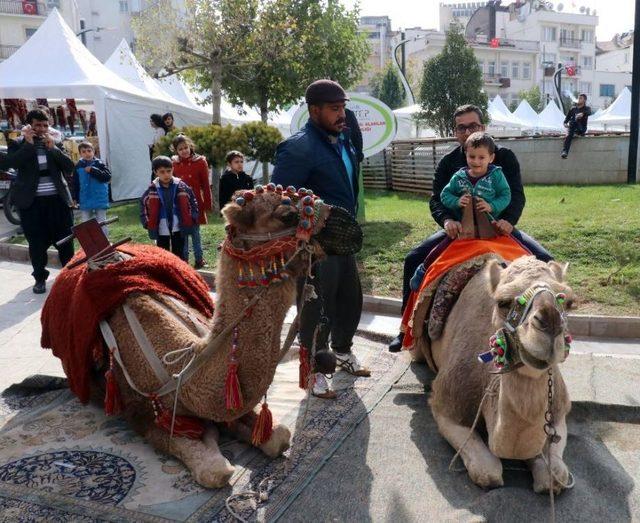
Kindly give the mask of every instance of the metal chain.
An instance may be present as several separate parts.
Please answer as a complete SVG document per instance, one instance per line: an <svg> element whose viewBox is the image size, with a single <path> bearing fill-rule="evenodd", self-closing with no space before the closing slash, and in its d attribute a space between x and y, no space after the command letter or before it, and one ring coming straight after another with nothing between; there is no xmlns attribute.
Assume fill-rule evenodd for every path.
<svg viewBox="0 0 640 523"><path fill-rule="evenodd" d="M547 436L547 466L550 484L549 487L550 513L550 522L555 523L555 511L554 488L554 479L551 466L551 445L560 441L561 438L557 434L554 422L553 407L553 374L552 369L550 366L547 372L548 376L548 396L547 409L545 413L545 420L544 431Z"/></svg>

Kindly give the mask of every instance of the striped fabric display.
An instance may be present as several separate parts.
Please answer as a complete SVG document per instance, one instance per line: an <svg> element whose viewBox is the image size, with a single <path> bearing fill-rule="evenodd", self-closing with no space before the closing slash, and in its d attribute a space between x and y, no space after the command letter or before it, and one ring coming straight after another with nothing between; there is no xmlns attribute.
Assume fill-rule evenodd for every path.
<svg viewBox="0 0 640 523"><path fill-rule="evenodd" d="M58 191L54 184L53 179L49 176L40 176L38 185L37 187L36 196L47 196L56 195Z"/></svg>

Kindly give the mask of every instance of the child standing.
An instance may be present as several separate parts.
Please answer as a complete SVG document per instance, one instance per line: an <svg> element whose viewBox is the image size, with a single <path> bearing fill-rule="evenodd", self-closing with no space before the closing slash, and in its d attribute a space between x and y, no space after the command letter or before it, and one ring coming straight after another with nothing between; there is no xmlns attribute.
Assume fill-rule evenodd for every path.
<svg viewBox="0 0 640 523"><path fill-rule="evenodd" d="M235 191L242 189L252 190L254 186L254 182L252 178L243 171L244 165L244 156L241 152L233 150L226 154L226 160L227 166L220 178L219 187L219 209L221 210L230 200Z"/></svg>
<svg viewBox="0 0 640 523"><path fill-rule="evenodd" d="M441 192L441 200L444 205L455 213L458 220L462 217L462 209L471 204L473 196L477 199L476 210L490 214L490 221L498 217L511 201L511 191L501 168L492 164L495 154L495 143L489 134L482 132L477 132L470 135L465 143L465 151L468 167L462 168L453 175L450 181Z"/></svg>
<svg viewBox="0 0 640 523"><path fill-rule="evenodd" d="M78 147L81 158L75 166L73 177L73 198L80 208L82 222L87 221L95 215L98 222L106 220L106 212L109 207L109 185L112 176L108 167L99 159L95 157L95 153L92 143L84 141ZM104 234L108 234L107 226L103 226Z"/></svg>
<svg viewBox="0 0 640 523"><path fill-rule="evenodd" d="M184 260L184 245L183 234L191 233L198 220L198 207L193 193L189 187L179 179L174 177L171 159L165 156L156 156L152 162L152 168L156 177L140 199L142 226L148 230L150 239L155 239L157 246L170 251L177 256Z"/></svg>
<svg viewBox="0 0 640 523"><path fill-rule="evenodd" d="M192 241L196 270L205 267L199 227L207 223L206 211L212 211L212 196L209 181L209 171L206 157L196 154L194 142L187 136L180 134L172 140L172 148L178 154L172 158L174 175L179 178L193 190L199 212L199 218L193 228L193 232L184 235L184 258L187 262L189 258L189 236Z"/></svg>

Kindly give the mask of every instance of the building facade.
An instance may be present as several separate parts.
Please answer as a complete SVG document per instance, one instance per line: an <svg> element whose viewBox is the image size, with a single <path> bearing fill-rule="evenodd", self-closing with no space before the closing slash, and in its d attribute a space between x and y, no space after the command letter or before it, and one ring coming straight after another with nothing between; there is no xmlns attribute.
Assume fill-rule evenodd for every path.
<svg viewBox="0 0 640 523"><path fill-rule="evenodd" d="M367 69L362 80L356 88L359 91L366 91L372 78L386 67L391 58L392 46L396 33L391 30L391 19L387 16L365 16L360 18L359 32L367 35L368 42L370 46L370 52L367 63Z"/></svg>
<svg viewBox="0 0 640 523"><path fill-rule="evenodd" d="M44 1L14 0L0 0L0 61L9 57L34 33L54 8L58 10L65 21L74 31L78 32L80 26L78 8L75 0L48 0Z"/></svg>

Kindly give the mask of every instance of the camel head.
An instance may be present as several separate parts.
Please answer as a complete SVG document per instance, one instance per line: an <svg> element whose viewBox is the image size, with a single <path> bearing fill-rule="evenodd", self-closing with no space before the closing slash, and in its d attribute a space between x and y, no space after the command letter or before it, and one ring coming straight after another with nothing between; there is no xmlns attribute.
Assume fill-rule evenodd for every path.
<svg viewBox="0 0 640 523"><path fill-rule="evenodd" d="M288 254L302 244L308 244L314 261L326 255L342 254L354 254L360 250L362 243L362 230L353 217L344 209L326 204L310 190L302 188L297 190L291 186L286 189L271 183L264 187L259 185L252 191L237 191L230 202L223 207L222 213L227 223L227 239L236 249L253 250L258 249L270 242L287 243ZM274 262L270 263L273 268L276 261L274 257Z"/></svg>
<svg viewBox="0 0 640 523"><path fill-rule="evenodd" d="M566 326L565 310L571 308L575 295L566 281L567 264L560 264L554 261L545 263L527 255L516 260L506 267L495 260L488 265L490 291L495 301L493 316L494 327L498 330L498 342L504 341L509 358L519 359L523 365L517 371L532 376L539 375L552 365L563 362L566 358L571 339ZM493 337L492 342L500 355L500 348Z"/></svg>

